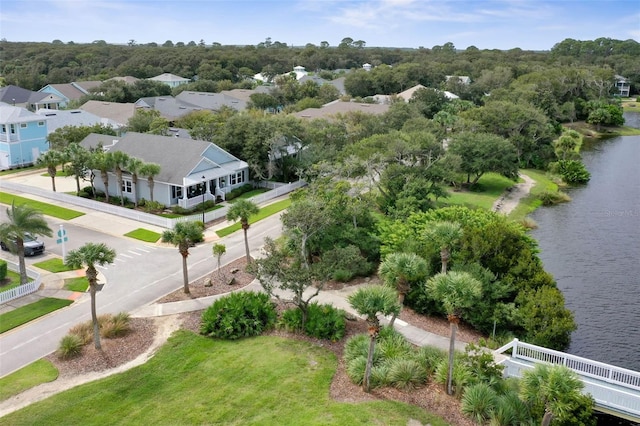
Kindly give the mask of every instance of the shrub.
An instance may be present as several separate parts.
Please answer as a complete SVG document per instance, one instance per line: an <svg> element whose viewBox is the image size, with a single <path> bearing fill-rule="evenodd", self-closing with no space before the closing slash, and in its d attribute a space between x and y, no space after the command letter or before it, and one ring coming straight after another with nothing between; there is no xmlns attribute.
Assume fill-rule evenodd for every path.
<svg viewBox="0 0 640 426"><path fill-rule="evenodd" d="M84 345L82 338L75 334L68 334L62 338L57 353L59 358L64 359L69 359L79 355L81 352Z"/></svg>
<svg viewBox="0 0 640 426"><path fill-rule="evenodd" d="M538 196L544 206L548 206L570 201L571 199L567 194L561 191L542 191Z"/></svg>
<svg viewBox="0 0 640 426"><path fill-rule="evenodd" d="M243 291L224 296L213 303L202 315L201 333L207 336L231 340L258 335L275 323L276 315L275 308L268 295L264 293L247 292Z"/></svg>
<svg viewBox="0 0 640 426"><path fill-rule="evenodd" d="M229 192L225 194L225 200L228 201L232 200L249 191L253 190L253 186L250 184L246 184L242 186L237 188L236 188Z"/></svg>
<svg viewBox="0 0 640 426"><path fill-rule="evenodd" d="M388 377L389 375L389 367L388 363L384 363L379 365L374 365L371 370L370 380L372 388L387 386L389 383Z"/></svg>
<svg viewBox="0 0 640 426"><path fill-rule="evenodd" d="M489 419L491 413L496 406L497 396L496 392L486 383L477 383L470 386L466 389L462 398L461 408L463 413L471 418L478 423L483 423Z"/></svg>
<svg viewBox="0 0 640 426"><path fill-rule="evenodd" d="M411 354L413 347L402 334L390 328L384 329L393 331L386 334L383 334L380 339L376 349L379 350L381 356L385 361L392 360L399 358L406 358Z"/></svg>
<svg viewBox="0 0 640 426"><path fill-rule="evenodd" d="M76 325L69 330L69 334L77 336L79 338L83 345L90 343L93 339L93 327L91 321L86 321Z"/></svg>
<svg viewBox="0 0 640 426"><path fill-rule="evenodd" d="M361 253L360 249L352 244L345 247L337 247L326 252L323 256L323 260L333 272L332 277L335 281L346 282L356 276L367 276L372 272L373 266Z"/></svg>
<svg viewBox="0 0 640 426"><path fill-rule="evenodd" d="M357 334L346 341L344 349L344 354L345 362L348 363L352 360L361 357L367 357L370 338L367 334ZM374 350L374 364L376 359Z"/></svg>
<svg viewBox="0 0 640 426"><path fill-rule="evenodd" d="M140 203L138 204L144 209L142 210L148 213L158 213L163 211L165 207L163 204L157 201L147 201L145 200L144 204Z"/></svg>
<svg viewBox="0 0 640 426"><path fill-rule="evenodd" d="M460 395L464 389L469 383L471 379L471 373L465 365L461 363L459 358L457 358L454 363L453 377L452 380L454 390L454 394ZM436 367L434 378L434 382L445 385L447 381L448 369L448 359L443 359Z"/></svg>
<svg viewBox="0 0 640 426"><path fill-rule="evenodd" d="M472 379L472 383L484 382L490 385L496 385L501 386L503 379L503 372L504 366L496 364L495 359L491 352L487 351L473 343L469 343L465 349L465 353L460 358L460 362L466 366L471 373Z"/></svg>
<svg viewBox="0 0 640 426"><path fill-rule="evenodd" d="M571 184L580 184L588 182L590 179L590 174L582 162L578 160L561 160L556 163L554 169L560 175L565 182Z"/></svg>
<svg viewBox="0 0 640 426"><path fill-rule="evenodd" d="M284 312L280 321L279 325L289 330L296 331L302 331L306 334L312 337L334 341L340 340L344 336L346 327L345 312L330 305L319 305L313 302L309 307L307 320L303 331L302 328L302 311L297 308L289 309Z"/></svg>
<svg viewBox="0 0 640 426"><path fill-rule="evenodd" d="M367 358L366 356L360 356L347 362L346 366L346 370L347 374L352 382L358 385L362 385L364 379L364 375L366 370ZM374 387L372 382L370 383L371 387Z"/></svg>
<svg viewBox="0 0 640 426"><path fill-rule="evenodd" d="M447 356L446 352L438 348L431 346L423 346L418 349L412 353L412 358L419 363L424 367L428 374L432 374L435 370L438 364L444 360Z"/></svg>
<svg viewBox="0 0 640 426"><path fill-rule="evenodd" d="M114 338L123 336L127 334L130 330L129 321L130 323L130 318L129 314L125 312L121 312L114 316L112 316L101 325L101 335L106 338Z"/></svg>
<svg viewBox="0 0 640 426"><path fill-rule="evenodd" d="M4 280L7 276L8 268L7 262L1 259L0 260L0 281Z"/></svg>
<svg viewBox="0 0 640 426"><path fill-rule="evenodd" d="M518 397L517 393L513 391L510 391L497 397L495 402L493 411L490 413L491 425L500 426L505 426L525 424L529 424L531 417L529 413L529 410L525 403Z"/></svg>
<svg viewBox="0 0 640 426"><path fill-rule="evenodd" d="M405 391L411 391L425 384L428 376L426 369L413 359L400 358L396 358L389 363L389 369L387 377L388 383L392 386Z"/></svg>

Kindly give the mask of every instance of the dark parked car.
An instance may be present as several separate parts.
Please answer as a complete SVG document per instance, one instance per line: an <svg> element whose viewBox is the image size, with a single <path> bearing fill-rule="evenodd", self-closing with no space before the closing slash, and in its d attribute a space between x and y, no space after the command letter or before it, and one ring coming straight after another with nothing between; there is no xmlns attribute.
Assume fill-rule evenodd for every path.
<svg viewBox="0 0 640 426"><path fill-rule="evenodd" d="M32 256L44 253L45 247L44 242L40 241L35 237L31 234L25 233L23 238L24 244L24 248L25 256ZM0 248L5 251L9 250L9 246L15 246L16 242L14 241L8 242L8 244L4 241L0 241Z"/></svg>

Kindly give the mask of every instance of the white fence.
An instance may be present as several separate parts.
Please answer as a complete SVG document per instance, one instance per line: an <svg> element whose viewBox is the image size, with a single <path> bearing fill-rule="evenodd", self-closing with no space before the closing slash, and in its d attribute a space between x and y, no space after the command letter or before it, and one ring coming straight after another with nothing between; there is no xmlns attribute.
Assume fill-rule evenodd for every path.
<svg viewBox="0 0 640 426"><path fill-rule="evenodd" d="M182 221L202 221L202 213L195 214L178 218L167 218L152 214L142 212L68 194L56 192L37 187L12 182L2 181L2 188L35 195L45 198L115 215L137 221L169 229L173 228L176 223ZM252 202L259 204L288 193L307 184L303 181L298 181L287 184L283 184L272 190L251 198ZM211 211L205 213L205 222L217 220L225 217L229 207L225 207Z"/></svg>
<svg viewBox="0 0 640 426"><path fill-rule="evenodd" d="M5 303L18 298L35 292L39 289L41 282L40 274L34 271L27 269L27 276L33 280L24 285L19 286L6 291L0 292L0 304ZM19 266L13 262L7 261L9 269L15 272L19 272Z"/></svg>

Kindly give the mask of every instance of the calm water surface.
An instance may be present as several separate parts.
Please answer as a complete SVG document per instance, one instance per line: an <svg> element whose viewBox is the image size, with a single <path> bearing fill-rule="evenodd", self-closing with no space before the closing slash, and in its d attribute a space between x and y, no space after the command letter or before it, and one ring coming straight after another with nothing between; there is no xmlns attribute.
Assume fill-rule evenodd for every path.
<svg viewBox="0 0 640 426"><path fill-rule="evenodd" d="M587 186L565 190L572 198L571 202L548 208L540 208L531 216L540 227L531 234L538 240L545 269L552 273L565 297L567 307L573 311L579 329L573 333L569 353L630 369L640 371L640 136L627 136L598 142L582 153L583 160L592 176ZM627 124L639 128L640 114L626 114Z"/></svg>

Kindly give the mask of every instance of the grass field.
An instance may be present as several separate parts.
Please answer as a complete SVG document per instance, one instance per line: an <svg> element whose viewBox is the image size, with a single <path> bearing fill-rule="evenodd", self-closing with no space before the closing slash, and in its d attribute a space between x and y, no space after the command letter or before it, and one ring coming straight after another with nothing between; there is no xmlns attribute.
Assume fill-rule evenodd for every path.
<svg viewBox="0 0 640 426"><path fill-rule="evenodd" d="M0 287L0 292L10 290L20 285L20 274L10 270L7 270L7 275L4 282L3 283L2 287Z"/></svg>
<svg viewBox="0 0 640 426"><path fill-rule="evenodd" d="M34 266L47 271L54 273L64 272L69 271L74 269L66 266L60 258L53 258L41 262L33 263Z"/></svg>
<svg viewBox="0 0 640 426"><path fill-rule="evenodd" d="M139 228L125 234L123 235L129 237L146 242L154 243L160 240L161 234L143 228Z"/></svg>
<svg viewBox="0 0 640 426"><path fill-rule="evenodd" d="M269 189L265 188L257 188L242 194L239 196L229 201L228 202L232 204L239 200L243 199L247 199L263 193L269 191Z"/></svg>
<svg viewBox="0 0 640 426"><path fill-rule="evenodd" d="M277 213L287 208L291 205L291 201L288 197L287 199L276 202L268 205L260 209L259 214L249 217L249 223L251 224ZM221 229L216 231L216 234L220 237L224 237L240 229L241 229L241 222L237 222L230 226Z"/></svg>
<svg viewBox="0 0 640 426"><path fill-rule="evenodd" d="M26 204L38 210L43 214L65 220L70 220L83 215L84 213L77 211L30 199L11 194L0 192L0 203L11 205L14 201L16 205Z"/></svg>
<svg viewBox="0 0 640 426"><path fill-rule="evenodd" d="M50 425L71 424L94 425L116 424L123 425L175 425L182 424L259 425L407 425L410 418L436 426L444 426L445 422L428 414L421 408L391 401L364 402L355 404L334 402L329 395L329 387L337 365L334 354L316 345L277 337L261 337L232 341L213 340L190 332L180 331L170 338L154 357L145 364L123 373L77 387L3 417L3 423L12 425L25 424Z"/></svg>
<svg viewBox="0 0 640 426"><path fill-rule="evenodd" d="M481 177L476 187L469 191L457 192L450 191L450 197L439 200L439 206L461 205L473 208L482 208L487 210L491 210L493 204L507 188L512 186L517 183L499 174L493 173L487 173Z"/></svg>
<svg viewBox="0 0 640 426"><path fill-rule="evenodd" d="M51 298L43 298L36 302L5 313L0 315L0 334L5 332L56 310L69 305L74 302L70 300Z"/></svg>
<svg viewBox="0 0 640 426"><path fill-rule="evenodd" d="M40 384L50 382L54 380L58 377L58 370L47 360L41 359L19 370L0 379L0 402Z"/></svg>
<svg viewBox="0 0 640 426"><path fill-rule="evenodd" d="M64 289L77 292L86 292L89 286L89 283L86 277L77 277L75 278L69 278L64 280Z"/></svg>

